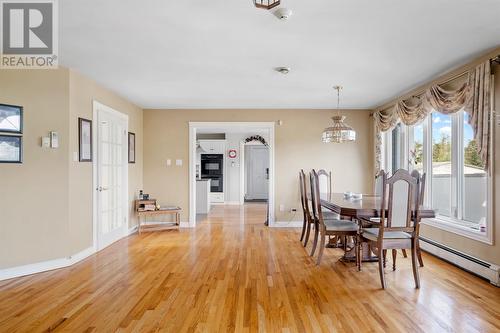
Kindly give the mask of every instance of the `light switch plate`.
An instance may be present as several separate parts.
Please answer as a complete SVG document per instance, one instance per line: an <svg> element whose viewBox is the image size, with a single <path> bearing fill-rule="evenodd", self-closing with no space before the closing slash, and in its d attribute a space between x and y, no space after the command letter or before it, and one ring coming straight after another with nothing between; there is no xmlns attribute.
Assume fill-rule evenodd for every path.
<svg viewBox="0 0 500 333"><path fill-rule="evenodd" d="M166 161L167 166L171 166L172 162L171 163L171 159L167 159L167 163Z"/></svg>
<svg viewBox="0 0 500 333"><path fill-rule="evenodd" d="M280 204L279 207L280 212L284 212L285 210L285 205L284 204Z"/></svg>
<svg viewBox="0 0 500 333"><path fill-rule="evenodd" d="M50 133L51 148L58 148L59 146L59 144L58 133L53 131Z"/></svg>
<svg viewBox="0 0 500 333"><path fill-rule="evenodd" d="M41 144L43 148L50 148L50 144L51 142L50 137L42 137L41 140Z"/></svg>
<svg viewBox="0 0 500 333"><path fill-rule="evenodd" d="M183 165L183 161L181 159L177 159L176 162L176 166L182 166Z"/></svg>
<svg viewBox="0 0 500 333"><path fill-rule="evenodd" d="M78 162L79 159L78 152L73 152L73 160L74 162Z"/></svg>

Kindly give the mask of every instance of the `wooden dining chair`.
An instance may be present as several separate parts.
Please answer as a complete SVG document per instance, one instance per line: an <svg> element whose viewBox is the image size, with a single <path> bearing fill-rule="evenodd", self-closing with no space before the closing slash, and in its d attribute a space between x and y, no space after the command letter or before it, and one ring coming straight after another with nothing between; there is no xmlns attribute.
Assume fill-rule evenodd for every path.
<svg viewBox="0 0 500 333"><path fill-rule="evenodd" d="M332 219L328 219L324 218L324 213L322 210L320 195L319 177L316 171L312 170L310 174L311 195L312 203L312 214L315 226L315 234L311 256L314 255L320 236L319 252L317 262L317 266L321 263L326 241L326 236L346 237L351 236L354 238L356 248L357 237L359 228L356 223L348 220ZM346 242L344 242L344 252L346 249ZM359 260L357 256L356 261Z"/></svg>
<svg viewBox="0 0 500 333"><path fill-rule="evenodd" d="M304 218L303 228L300 240L303 241L303 246L306 247L310 236L311 229L315 227L313 215L311 211L311 205L310 201L308 197L307 188L307 177L302 169L299 173L299 184L301 196L301 202L303 210ZM338 219L339 215L337 213L327 210L323 211L323 218L329 220L334 219ZM315 247L313 244L313 250Z"/></svg>
<svg viewBox="0 0 500 333"><path fill-rule="evenodd" d="M425 197L426 175L426 173L420 174L418 170L413 170L411 174L417 181L416 195L418 195L418 203L417 203L419 207L423 206ZM414 221L417 226L417 236L416 247L417 255L420 267L424 267L421 251L420 247L419 236L419 231L420 221Z"/></svg>
<svg viewBox="0 0 500 333"><path fill-rule="evenodd" d="M319 182L319 190L321 194L326 194L329 200L331 199L333 191L332 172L321 169L317 171ZM324 217L331 219L339 219L341 218L339 214L335 213L325 207L321 207L324 213Z"/></svg>
<svg viewBox="0 0 500 333"><path fill-rule="evenodd" d="M319 181L319 189L320 193L324 193L328 195L330 199L332 192L332 173L323 169L321 169L317 171L317 173Z"/></svg>
<svg viewBox="0 0 500 333"><path fill-rule="evenodd" d="M381 197L383 193L383 187L387 177L387 175L384 170L380 170L375 176L374 186L373 191L374 195L378 197ZM377 217L367 216L369 217L364 217L362 216L359 218L363 225L365 226L369 226L371 225L380 223L380 212L379 212Z"/></svg>
<svg viewBox="0 0 500 333"><path fill-rule="evenodd" d="M304 248L306 246L309 238L311 226L313 223L309 207L309 201L307 195L306 177L304 171L300 169L299 176L299 183L301 199L301 203L303 212L303 227L300 239L301 243L303 241Z"/></svg>
<svg viewBox="0 0 500 333"><path fill-rule="evenodd" d="M377 228L364 228L361 232L360 240L371 243L372 248L376 249L378 256L379 271L382 288L386 289L386 283L384 273L383 254L385 250L410 249L411 251L413 273L415 282L416 288L420 287L416 250L417 242L417 235L418 223L420 219L419 214L419 206L415 204L419 201L418 194L416 194L415 189L417 182L415 178L411 176L409 172L401 169L395 172L393 176L387 179L383 187L383 192L381 198L381 220ZM360 254L360 242L358 242L357 254L358 258ZM361 260L357 260L358 264L358 269L361 270ZM393 269L395 269L395 257L393 257ZM412 216L415 216L415 223L412 223ZM386 194L387 189L389 191L387 196Z"/></svg>
<svg viewBox="0 0 500 333"><path fill-rule="evenodd" d="M415 199L418 196L419 199L418 206L422 206L424 201L425 189L425 185L426 175L425 173L421 176L417 169L411 172L411 176L415 178L417 182L417 186L415 188ZM424 267L419 242L419 227L417 230L417 256L419 263L420 267ZM407 254L405 249L403 249L402 252L404 258L407 258ZM397 254L393 253L393 258L397 258ZM386 253L384 253L384 265L386 258ZM395 266L395 263L392 264Z"/></svg>

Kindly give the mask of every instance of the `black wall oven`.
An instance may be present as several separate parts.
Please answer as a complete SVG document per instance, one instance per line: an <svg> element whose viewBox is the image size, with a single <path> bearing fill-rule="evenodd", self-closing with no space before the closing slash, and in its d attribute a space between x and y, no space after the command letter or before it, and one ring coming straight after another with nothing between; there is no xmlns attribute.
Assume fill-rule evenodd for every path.
<svg viewBox="0 0 500 333"><path fill-rule="evenodd" d="M216 175L223 175L223 155L221 154L202 154L201 157L201 174L203 178L203 176Z"/></svg>
<svg viewBox="0 0 500 333"><path fill-rule="evenodd" d="M224 159L222 154L201 154L201 179L211 179L211 192L216 192L223 193L223 165Z"/></svg>
<svg viewBox="0 0 500 333"><path fill-rule="evenodd" d="M202 179L210 179L211 181L210 192L217 192L222 193L223 191L223 176L202 176Z"/></svg>

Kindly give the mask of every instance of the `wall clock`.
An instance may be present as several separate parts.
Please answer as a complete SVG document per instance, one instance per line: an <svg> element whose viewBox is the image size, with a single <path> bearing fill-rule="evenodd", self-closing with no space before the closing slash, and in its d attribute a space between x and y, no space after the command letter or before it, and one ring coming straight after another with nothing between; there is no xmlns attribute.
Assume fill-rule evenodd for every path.
<svg viewBox="0 0 500 333"><path fill-rule="evenodd" d="M228 157L233 159L237 157L237 151L234 149L232 149L228 151Z"/></svg>

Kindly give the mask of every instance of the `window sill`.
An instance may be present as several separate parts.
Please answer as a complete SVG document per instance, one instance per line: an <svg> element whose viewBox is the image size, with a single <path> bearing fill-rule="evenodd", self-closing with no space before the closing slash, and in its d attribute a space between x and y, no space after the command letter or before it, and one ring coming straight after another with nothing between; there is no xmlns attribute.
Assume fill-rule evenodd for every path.
<svg viewBox="0 0 500 333"><path fill-rule="evenodd" d="M466 226L460 225L455 222L451 219L439 217L431 219L423 219L421 223L427 225L449 232L471 239L491 245L493 245L491 230L491 225L488 225L486 232L482 232L478 231Z"/></svg>

